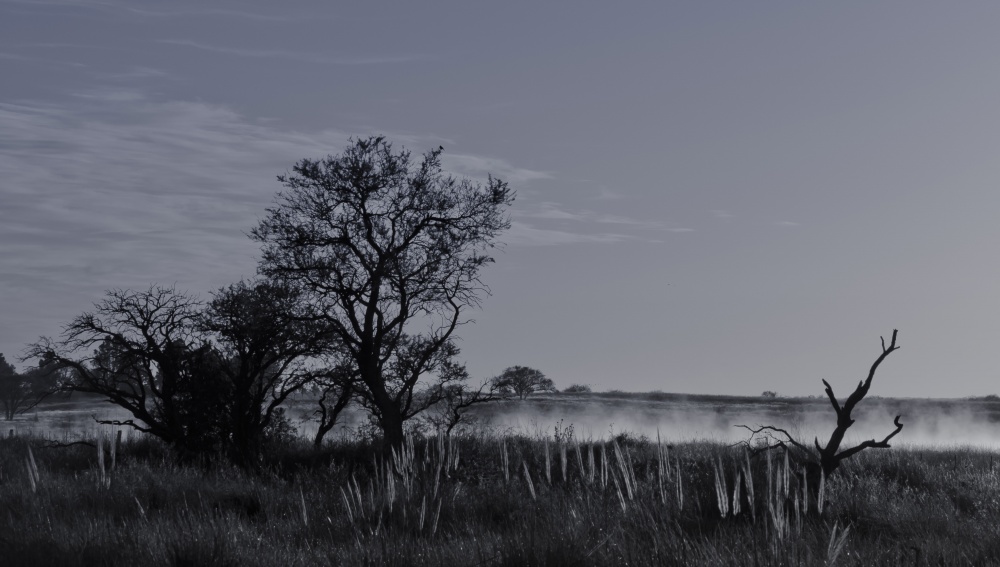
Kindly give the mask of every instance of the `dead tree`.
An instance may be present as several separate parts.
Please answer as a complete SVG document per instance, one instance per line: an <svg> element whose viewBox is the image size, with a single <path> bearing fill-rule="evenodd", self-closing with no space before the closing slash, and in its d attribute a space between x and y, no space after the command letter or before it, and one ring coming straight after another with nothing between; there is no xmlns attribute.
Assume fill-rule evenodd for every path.
<svg viewBox="0 0 1000 567"><path fill-rule="evenodd" d="M855 422L851 415L854 408L868 393L877 368L888 355L899 348L896 344L898 330L894 329L890 344L887 348L882 337L882 352L872 365L867 378L859 383L855 390L848 398L843 405L840 405L829 383L824 379L825 391L837 415L837 425L825 447L821 447L817 436L814 442L819 455L820 464L824 473L828 475L837 469L842 461L865 449L872 448L890 448L889 441L902 430L903 425L900 421L901 416L897 415L894 420L895 429L880 441L868 440L848 449L842 450L840 448L846 432Z"/></svg>
<svg viewBox="0 0 1000 567"><path fill-rule="evenodd" d="M816 437L814 441L815 451L798 441L786 430L769 425L753 428L743 425L737 426L747 429L751 436L743 443L751 448L752 455L782 447L801 462L806 468L811 486L818 486L820 471L827 476L834 472L844 460L853 456L865 449L874 448L890 448L889 441L903 429L899 414L894 419L895 429L880 441L873 439L862 442L855 446L845 449L840 448L848 429L855 423L851 413L855 407L868 393L876 371L885 358L891 353L900 348L896 344L898 330L894 330L888 348L882 336L882 352L872 365L866 379L860 382L852 394L841 404L836 397L831 386L826 380L822 380L827 395L837 416L837 425L824 447ZM756 440L762 440L764 444L752 445Z"/></svg>

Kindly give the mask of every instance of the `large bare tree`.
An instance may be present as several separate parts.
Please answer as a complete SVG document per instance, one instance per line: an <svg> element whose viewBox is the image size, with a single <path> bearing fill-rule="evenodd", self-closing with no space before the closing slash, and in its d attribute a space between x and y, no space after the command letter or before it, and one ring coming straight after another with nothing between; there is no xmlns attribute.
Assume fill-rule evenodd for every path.
<svg viewBox="0 0 1000 567"><path fill-rule="evenodd" d="M373 411L390 445L403 442L403 421L440 400L440 396L415 396L420 381L448 369L441 350L449 348L455 328L468 321L463 315L488 289L480 279L481 269L492 261L489 251L502 231L511 226L505 212L515 196L506 183L491 176L483 184L445 174L441 165L442 147L427 153L416 164L407 150L395 151L386 138L376 137L355 140L342 154L319 160L302 160L294 166L293 173L278 178L286 186L250 236L262 245L261 273L296 283L308 293L315 316L328 323L354 363L358 374L357 395Z"/></svg>

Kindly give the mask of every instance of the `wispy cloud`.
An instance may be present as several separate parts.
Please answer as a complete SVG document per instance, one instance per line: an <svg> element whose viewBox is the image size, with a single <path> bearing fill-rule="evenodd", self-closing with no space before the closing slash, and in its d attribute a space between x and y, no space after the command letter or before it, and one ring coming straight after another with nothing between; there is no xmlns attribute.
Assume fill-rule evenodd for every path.
<svg viewBox="0 0 1000 567"><path fill-rule="evenodd" d="M624 195L618 192L609 189L605 187L601 187L593 198L595 200L607 201L614 200L618 200L624 198Z"/></svg>
<svg viewBox="0 0 1000 567"><path fill-rule="evenodd" d="M538 171L516 167L501 159L495 158L464 154L450 154L446 152L442 157L442 166L458 174L479 177L491 173L511 183L520 184L532 181L551 178L552 174L542 171Z"/></svg>
<svg viewBox="0 0 1000 567"><path fill-rule="evenodd" d="M413 54L381 56L337 56L280 49L265 49L219 46L186 39L161 39L157 43L186 47L223 54L255 58L273 58L295 60L309 63L343 65L369 65L403 63L424 60L425 56Z"/></svg>
<svg viewBox="0 0 1000 567"><path fill-rule="evenodd" d="M158 10L151 10L143 8L137 8L131 5L123 5L122 8L138 15L154 17L210 17L215 16L227 18L240 18L254 21L267 22L284 22L302 20L301 16L264 14L240 10L235 10L211 8L204 9Z"/></svg>
<svg viewBox="0 0 1000 567"><path fill-rule="evenodd" d="M513 212L515 222L511 232L514 236L508 241L513 244L544 245L587 243L610 243L623 241L662 242L662 240L651 237L650 231L679 233L693 231L693 229L671 226L664 222L643 220L625 216L602 213L580 209L572 210L553 202L543 202L529 208L519 208ZM609 225L614 226L619 230L628 232L607 232L603 229ZM539 222L543 226L536 226Z"/></svg>
<svg viewBox="0 0 1000 567"><path fill-rule="evenodd" d="M571 210L553 202L543 202L532 208L519 210L519 215L523 217L561 221L571 221L585 223L591 223L621 225L633 228L656 230L670 230L669 225L661 221L653 221L638 219L621 215L602 213L584 209Z"/></svg>
<svg viewBox="0 0 1000 567"><path fill-rule="evenodd" d="M3 181L0 213L0 297L4 297L6 325L0 325L0 345L20 344L36 335L58 332L58 325L85 308L109 286L142 287L152 282L177 283L179 287L203 292L255 272L257 246L243 235L255 225L280 188L275 178L301 158L340 153L352 135L335 129L316 132L290 131L249 120L226 107L199 102L150 100L137 90L107 89L82 93L64 104L0 103L0 177ZM528 229L514 235L512 243L594 240L606 241L614 236L582 237ZM481 164L505 165L513 173L520 169L496 158L464 156ZM414 150L422 149L412 142L405 143Z"/></svg>
<svg viewBox="0 0 1000 567"><path fill-rule="evenodd" d="M712 215L716 218L723 219L730 219L736 216L730 212L726 210L721 210L717 209L710 211Z"/></svg>
<svg viewBox="0 0 1000 567"><path fill-rule="evenodd" d="M134 4L127 1L115 2L104 0L5 0L7 4L15 5L25 8L66 8L96 10L118 14L124 13L142 17L209 17L216 16L228 18L239 18L263 22L277 22L302 20L303 16L264 14L253 11L212 8L175 8L169 3L158 4L158 7L167 9L154 10L146 8L137 8Z"/></svg>
<svg viewBox="0 0 1000 567"><path fill-rule="evenodd" d="M619 242L632 239L630 235L610 233L586 234L560 230L538 228L517 220L511 222L511 229L503 235L502 239L506 244L529 246L543 246L596 243L606 244Z"/></svg>
<svg viewBox="0 0 1000 567"><path fill-rule="evenodd" d="M782 221L776 221L774 224L778 226L784 226L789 227L800 226L800 224L796 222L784 220Z"/></svg>
<svg viewBox="0 0 1000 567"><path fill-rule="evenodd" d="M140 66L131 68L130 70L113 73L105 73L100 76L108 79L121 80L160 78L165 78L170 76L167 72L153 68Z"/></svg>

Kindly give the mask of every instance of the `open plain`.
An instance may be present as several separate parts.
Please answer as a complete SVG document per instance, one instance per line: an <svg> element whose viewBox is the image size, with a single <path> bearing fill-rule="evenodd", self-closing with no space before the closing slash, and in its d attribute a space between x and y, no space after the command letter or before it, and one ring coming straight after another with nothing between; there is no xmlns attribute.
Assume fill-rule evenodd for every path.
<svg viewBox="0 0 1000 567"><path fill-rule="evenodd" d="M939 565L1000 565L1000 462L990 441L1000 408L997 401L874 399L859 416L859 426L886 429L885 415L901 412L905 426L893 448L862 451L827 479L818 493L803 485L797 463L780 449L755 454L736 424L773 424L803 432L831 425L827 400L615 393L547 395L492 405L450 438L412 433L402 451L386 453L355 412L324 446L316 450L305 437L281 439L253 472L210 460L180 463L159 442L132 433L115 442L115 429L94 427L91 414L107 418L105 406L92 400L60 400L10 424L16 433L0 442L0 553L13 565ZM309 400L297 399L288 410L293 423L305 413Z"/></svg>

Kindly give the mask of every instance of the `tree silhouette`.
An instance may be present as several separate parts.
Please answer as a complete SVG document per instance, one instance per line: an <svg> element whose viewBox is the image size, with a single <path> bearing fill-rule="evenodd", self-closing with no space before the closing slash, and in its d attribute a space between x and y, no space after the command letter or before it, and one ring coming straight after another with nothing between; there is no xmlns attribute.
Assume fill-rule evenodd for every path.
<svg viewBox="0 0 1000 567"><path fill-rule="evenodd" d="M241 281L217 291L199 321L199 328L220 356L219 377L222 383L218 394L225 395L225 436L233 461L248 465L258 457L265 432L274 423L278 409L290 395L302 389L314 379L314 372L306 366L306 359L321 354L327 347L329 335L319 323L300 316L301 304L298 293L290 286L268 281Z"/></svg>
<svg viewBox="0 0 1000 567"><path fill-rule="evenodd" d="M13 366L5 358L0 352L0 404L3 408L3 413L5 421L12 421L16 416L29 410L42 401L51 391L50 384L55 376L51 368L40 367L31 369L23 373L18 373Z"/></svg>
<svg viewBox="0 0 1000 567"><path fill-rule="evenodd" d="M552 392L556 391L553 381L549 379L540 371L529 367L519 366L515 366L505 369L499 376L494 379L494 384L497 389L517 395L522 400L532 393L547 391Z"/></svg>
<svg viewBox="0 0 1000 567"><path fill-rule="evenodd" d="M163 439L183 457L206 452L222 452L239 464L252 465L259 454L263 434L275 421L279 405L313 378L312 369L305 368L305 359L323 352L329 336L319 323L297 315L301 305L295 290L275 282L240 282L218 291L208 306L172 288L153 286L144 291L110 290L92 312L76 317L66 328L60 342L44 338L29 348L29 354L56 368L71 370L60 386L62 390L97 394L132 414L126 420L105 420L100 423L128 426Z"/></svg>
<svg viewBox="0 0 1000 567"><path fill-rule="evenodd" d="M890 448L889 441L902 430L903 426L898 415L894 418L895 429L881 440L874 439L863 441L852 447L840 449L847 431L855 422L851 414L856 406L868 394L877 369L889 354L900 348L896 344L898 330L893 330L889 346L885 346L885 339L881 338L882 352L870 367L867 377L861 381L842 405L835 396L831 385L824 378L825 391L837 417L837 424L825 445L821 445L818 436L814 441L815 451L794 438L787 430L769 425L765 425L752 428L745 425L736 426L748 429L751 437L744 442L755 454L782 447L803 463L809 476L808 481L815 492L819 487L820 473L827 476L837 470L843 461L866 449L875 448ZM755 448L751 445L759 437L764 443Z"/></svg>
<svg viewBox="0 0 1000 567"><path fill-rule="evenodd" d="M342 344L358 374L356 394L378 420L387 442L395 446L403 441L403 423L441 398L417 396L418 382L432 375L446 375L454 349L451 337L458 326L467 322L462 313L479 305L479 296L489 291L479 278L482 267L493 261L488 252L501 232L511 225L504 213L515 197L507 184L490 176L484 185L444 174L441 164L442 147L427 153L415 164L406 150L394 152L391 144L380 136L354 141L342 154L321 160L303 160L296 164L292 174L279 177L285 188L250 236L262 245L261 273L291 282L305 291L315 318L324 321Z"/></svg>

